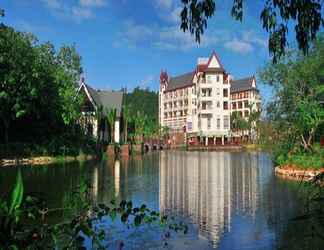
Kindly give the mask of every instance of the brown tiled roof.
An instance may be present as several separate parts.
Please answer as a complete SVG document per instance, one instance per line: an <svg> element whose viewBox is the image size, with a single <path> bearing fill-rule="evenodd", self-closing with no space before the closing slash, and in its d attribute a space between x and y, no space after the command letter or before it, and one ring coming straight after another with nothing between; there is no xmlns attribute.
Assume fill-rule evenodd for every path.
<svg viewBox="0 0 324 250"><path fill-rule="evenodd" d="M254 78L255 80L254 76L250 76L252 77L249 77L241 79L231 81L231 90L230 88L231 93L239 92L244 91L250 90L254 90L259 91L254 87L252 87L252 82Z"/></svg>
<svg viewBox="0 0 324 250"><path fill-rule="evenodd" d="M194 71L178 76L174 77L170 77L167 87L166 91L169 91L174 90L179 88L183 88L189 86L191 86L193 83L193 78L195 73Z"/></svg>

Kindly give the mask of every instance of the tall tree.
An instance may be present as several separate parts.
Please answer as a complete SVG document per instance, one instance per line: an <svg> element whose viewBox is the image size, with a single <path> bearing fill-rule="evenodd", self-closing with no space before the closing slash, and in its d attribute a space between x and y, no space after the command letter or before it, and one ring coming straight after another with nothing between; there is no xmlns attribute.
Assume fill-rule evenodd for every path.
<svg viewBox="0 0 324 250"><path fill-rule="evenodd" d="M18 32L11 28L4 25L0 25L0 104L1 107L0 114L4 129L5 144L9 142L9 131L10 123L29 113L32 107L32 101L37 98L38 86L34 84L37 76L35 70L33 62L35 61L36 54L31 45L35 42L34 38L25 34Z"/></svg>
<svg viewBox="0 0 324 250"><path fill-rule="evenodd" d="M124 143L127 143L128 141L128 125L132 120L131 110L129 105L123 105L123 111L122 116L123 114L124 128Z"/></svg>
<svg viewBox="0 0 324 250"><path fill-rule="evenodd" d="M320 103L320 99L324 92L324 73L323 69L324 65L324 37L322 34L311 48L309 54L305 56L297 52L292 52L275 65L269 64L264 70L260 72L261 80L266 83L274 87L275 92L275 96L268 109L269 114L269 118L280 135L285 144L291 143L288 149L300 145L305 151L312 150L312 145L315 133L324 123L324 110Z"/></svg>
<svg viewBox="0 0 324 250"><path fill-rule="evenodd" d="M274 62L276 61L285 54L287 45L287 37L290 21L293 21L295 25L296 40L299 48L301 50L306 54L312 42L315 38L320 28L324 26L323 13L323 0L266 0L264 6L260 13L260 19L263 27L269 34L268 44L269 50ZM216 0L180 0L183 4L183 8L180 15L181 17L181 24L180 28L184 31L189 30L190 33L195 35L196 41L200 43L201 36L205 31L207 27L207 21L215 14L216 8ZM231 10L231 14L234 19L241 21L243 20L244 12L243 0L233 0L233 5Z"/></svg>
<svg viewBox="0 0 324 250"><path fill-rule="evenodd" d="M110 143L114 143L114 139L115 125L116 118L117 112L116 114L116 109L112 108L110 109L106 109L106 115L108 123L110 127Z"/></svg>

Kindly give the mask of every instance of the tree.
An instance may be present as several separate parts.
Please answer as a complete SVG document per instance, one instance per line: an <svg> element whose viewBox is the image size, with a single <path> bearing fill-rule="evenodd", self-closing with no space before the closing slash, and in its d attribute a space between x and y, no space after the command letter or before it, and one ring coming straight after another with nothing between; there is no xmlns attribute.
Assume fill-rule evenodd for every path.
<svg viewBox="0 0 324 250"><path fill-rule="evenodd" d="M103 129L103 116L104 118L103 110L103 106L101 105L99 105L96 110L95 112L96 118L98 124L97 129L97 148L98 146L102 141L104 136L102 135Z"/></svg>
<svg viewBox="0 0 324 250"><path fill-rule="evenodd" d="M248 123L249 135L250 140L252 140L252 134L254 130L257 134L258 136L258 129L260 120L261 112L258 110L256 108L254 103L250 103L252 104L249 104L249 116L247 122Z"/></svg>
<svg viewBox="0 0 324 250"><path fill-rule="evenodd" d="M106 109L106 114L108 123L110 127L110 143L114 143L114 134L115 130L114 132L116 118L117 114L116 113L116 109L114 108L110 108L112 109Z"/></svg>
<svg viewBox="0 0 324 250"><path fill-rule="evenodd" d="M131 110L129 105L123 105L123 109L122 109L123 111L122 116L123 114L124 128L124 142L127 143L128 141L128 124L132 121Z"/></svg>
<svg viewBox="0 0 324 250"><path fill-rule="evenodd" d="M79 77L77 72L81 72L81 64L80 59L74 47L65 47L57 53L53 45L48 42L41 45L33 35L16 31L13 28L0 24L0 103L1 107L0 114L0 121L3 125L4 129L4 140L6 144L9 142L9 133L11 129L17 134L15 128L22 128L26 131L25 138L29 136L33 140L48 140L49 136L57 137L57 135L66 133L69 128L73 129L76 122L80 115L80 111L81 97L77 98L77 80ZM23 138L12 138L21 140Z"/></svg>
<svg viewBox="0 0 324 250"><path fill-rule="evenodd" d="M238 132L241 132L241 136L243 136L244 131L246 131L249 127L248 122L243 118L241 116L239 112L236 111L231 114L231 130Z"/></svg>
<svg viewBox="0 0 324 250"><path fill-rule="evenodd" d="M269 34L268 44L269 50L274 62L281 58L286 52L286 48L288 44L287 37L289 26L289 22L292 21L295 23L295 30L298 47L306 55L312 42L316 37L317 33L324 24L323 15L322 17L323 9L321 0L287 0L283 1L275 0L267 0L260 15L262 26ZM180 15L181 17L181 25L180 27L184 32L188 30L192 34L194 34L197 42L199 43L203 34L207 27L207 21L215 14L216 8L216 0L181 0L184 5ZM244 11L243 0L233 0L233 4L231 12L232 17L238 21L242 21Z"/></svg>
<svg viewBox="0 0 324 250"><path fill-rule="evenodd" d="M139 137L139 141L142 142L143 140L142 136L143 137L145 125L146 124L147 116L143 113L139 111L138 111L135 117L134 118L135 132L135 136L138 137Z"/></svg>
<svg viewBox="0 0 324 250"><path fill-rule="evenodd" d="M275 65L270 64L260 72L261 81L274 87L275 93L275 97L268 108L269 118L276 130L280 135L282 143L285 145L287 150L291 150L300 145L304 151L308 151L312 150L313 139L316 132L324 122L324 110L320 103L320 98L324 92L324 84L323 80L324 74L323 70L324 62L324 38L322 34L310 49L309 54L306 56L295 51L284 57Z"/></svg>
<svg viewBox="0 0 324 250"><path fill-rule="evenodd" d="M34 38L25 34L18 32L11 28L0 24L0 107L1 105L0 114L4 127L4 140L6 144L9 142L9 129L11 122L29 113L32 108L32 101L37 98L38 86L34 84L36 75L35 76L33 65L36 56L35 52L32 48L32 44L36 41Z"/></svg>

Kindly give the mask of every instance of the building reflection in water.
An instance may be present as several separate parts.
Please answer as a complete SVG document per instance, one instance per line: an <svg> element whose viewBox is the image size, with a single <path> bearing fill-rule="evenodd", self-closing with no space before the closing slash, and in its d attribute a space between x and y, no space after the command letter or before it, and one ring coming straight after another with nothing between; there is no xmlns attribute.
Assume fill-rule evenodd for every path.
<svg viewBox="0 0 324 250"><path fill-rule="evenodd" d="M231 217L238 212L250 215L254 220L258 203L260 182L260 169L258 166L258 153L253 153L249 154L245 153L213 152L183 152L185 151L173 152L163 151L160 155L160 190L159 194L160 206L161 211L167 213L175 213L190 217L193 223L199 226L199 236L206 238L212 242L213 247L217 247L223 233L231 230Z"/></svg>
<svg viewBox="0 0 324 250"><path fill-rule="evenodd" d="M118 197L119 196L120 188L120 161L118 160L116 160L114 166L114 181L115 193L115 197Z"/></svg>

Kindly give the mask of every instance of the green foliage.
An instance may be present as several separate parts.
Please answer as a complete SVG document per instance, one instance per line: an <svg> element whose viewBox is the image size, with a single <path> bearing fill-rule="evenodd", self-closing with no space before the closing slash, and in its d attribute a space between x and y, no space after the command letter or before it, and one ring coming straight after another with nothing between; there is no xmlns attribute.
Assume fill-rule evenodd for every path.
<svg viewBox="0 0 324 250"><path fill-rule="evenodd" d="M243 131L248 129L249 128L249 124L247 120L240 116L239 112L236 111L232 113L231 118L231 129L235 131Z"/></svg>
<svg viewBox="0 0 324 250"><path fill-rule="evenodd" d="M96 142L92 138L86 137L81 133L79 134L67 134L54 138L50 138L50 140L39 143L18 143L0 144L0 158L32 157L39 156L78 156L81 152L85 154L94 155L96 154L95 150L95 146Z"/></svg>
<svg viewBox="0 0 324 250"><path fill-rule="evenodd" d="M118 217L128 227L138 227L142 225L156 223L176 232L180 231L187 233L188 227L182 223L175 223L166 216L147 208L145 204L138 207L134 206L131 201L127 201L123 200L119 203L113 200L109 205L105 204L100 204L93 206L90 196L90 186L84 181L74 190L65 197L64 207L60 208L49 208L44 200L29 196L24 195L22 176L18 172L16 184L12 193L12 198L9 206L6 200L0 200L0 244L2 248L7 249L84 249L86 240L91 243L91 249L106 249L105 240L107 236L105 229L97 229L103 224L109 227L103 220L109 218L113 221ZM63 211L63 216L62 220L56 223L48 224L45 219L52 214L62 214Z"/></svg>
<svg viewBox="0 0 324 250"><path fill-rule="evenodd" d="M81 58L77 53L75 47L70 47L64 46L57 52L53 45L49 43L40 44L33 35L16 31L13 28L0 24L0 103L1 107L0 112L0 122L4 129L0 131L1 134L0 139L4 138L4 142L8 143L10 133L12 136L12 141L29 141L40 142L51 137L55 138L68 130L73 130L73 125L80 116L80 100L77 96L77 85L79 76L82 71L80 63Z"/></svg>
<svg viewBox="0 0 324 250"><path fill-rule="evenodd" d="M109 124L110 130L110 143L114 143L114 133L116 117L117 116L116 109L112 108L114 109L107 109L105 110L108 124Z"/></svg>
<svg viewBox="0 0 324 250"><path fill-rule="evenodd" d="M324 76L323 68L324 64L324 37L321 35L311 48L307 56L301 55L300 53L292 52L276 64L270 64L262 71L260 75L263 82L273 86L275 92L275 96L267 108L268 118L274 131L272 139L269 143L273 145L273 150L276 159L280 155L292 155L298 153L292 161L297 162L303 166L307 165L300 162L307 161L303 154L311 156L314 152L313 145L317 131L319 131L324 124L324 109L320 102L324 92L323 82ZM312 165L320 165L310 159ZM283 157L278 160L281 161ZM317 161L315 156L314 160Z"/></svg>
<svg viewBox="0 0 324 250"><path fill-rule="evenodd" d="M324 26L323 11L322 3L318 0L310 0L306 1L302 0L290 0L286 1L270 0L265 2L260 14L260 19L263 27L269 34L269 51L272 56L274 63L286 53L286 49L288 44L287 40L287 36L289 29L289 21L293 21L295 25L296 41L297 39L298 48L305 53L306 55L310 47L311 43L315 38L320 29L320 28ZM180 28L184 31L189 30L191 34L195 35L196 41L200 43L201 38L207 27L207 21L215 14L216 8L215 0L203 0L199 1L195 0L182 0L183 8L180 15L181 17L181 24ZM231 14L234 19L241 21L243 20L243 14L245 10L243 4L244 0L233 0L233 5L231 10Z"/></svg>
<svg viewBox="0 0 324 250"><path fill-rule="evenodd" d="M21 173L21 171L18 171L16 183L15 187L12 193L11 201L9 211L9 215L12 215L13 212L17 210L20 206L22 202L23 194L24 191Z"/></svg>
<svg viewBox="0 0 324 250"><path fill-rule="evenodd" d="M126 102L124 104L128 105L130 110L130 113L135 115L139 112L141 112L146 115L148 120L152 120L153 122L158 123L158 93L157 93L148 89L142 89L138 87L136 87L132 92L128 93L125 94L124 102Z"/></svg>

